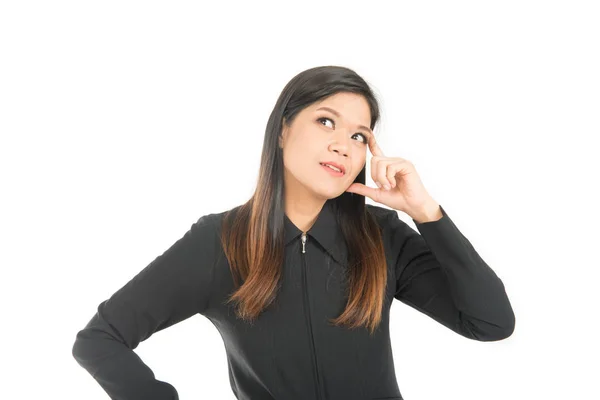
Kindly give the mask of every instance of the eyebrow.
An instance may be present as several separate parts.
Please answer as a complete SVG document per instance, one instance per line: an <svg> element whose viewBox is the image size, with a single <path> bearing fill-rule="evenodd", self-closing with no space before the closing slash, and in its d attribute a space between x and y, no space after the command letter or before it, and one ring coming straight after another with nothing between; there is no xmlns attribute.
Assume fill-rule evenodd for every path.
<svg viewBox="0 0 600 400"><path fill-rule="evenodd" d="M317 112L319 110L325 110L330 112L335 115L339 118L341 118L341 117L340 113L333 109L328 107L322 106L324 107L321 107L317 108ZM366 130L372 135L373 135L373 133L371 129L363 125L359 125L358 128L360 128Z"/></svg>

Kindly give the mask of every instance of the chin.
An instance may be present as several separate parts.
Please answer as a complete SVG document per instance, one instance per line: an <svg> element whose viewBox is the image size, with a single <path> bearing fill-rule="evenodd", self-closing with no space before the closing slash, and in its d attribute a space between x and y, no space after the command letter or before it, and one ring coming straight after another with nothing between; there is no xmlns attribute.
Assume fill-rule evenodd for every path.
<svg viewBox="0 0 600 400"><path fill-rule="evenodd" d="M314 191L315 195L324 200L332 199L337 197L341 194L340 190L336 190L330 189L331 190L326 190L321 187L322 188L314 188L313 193Z"/></svg>
<svg viewBox="0 0 600 400"><path fill-rule="evenodd" d="M340 196L345 192L347 188L345 187L344 187L337 190L331 190L324 193L322 195L328 199L332 199L336 198Z"/></svg>

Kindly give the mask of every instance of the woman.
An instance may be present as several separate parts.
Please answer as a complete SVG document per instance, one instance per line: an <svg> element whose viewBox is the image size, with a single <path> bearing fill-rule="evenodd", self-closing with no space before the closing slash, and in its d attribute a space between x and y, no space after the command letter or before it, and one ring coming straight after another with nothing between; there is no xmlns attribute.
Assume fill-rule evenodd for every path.
<svg viewBox="0 0 600 400"><path fill-rule="evenodd" d="M295 76L284 88L267 122L257 188L249 201L225 212L204 215L174 244L113 295L98 305L98 310L86 327L77 333L72 354L113 399L178 399L177 390L167 382L159 381L133 350L154 333L200 313L209 319L220 332L226 348L231 386L236 398L245 400L342 399L402 399L396 380L389 333L389 311L394 298L422 312L458 334L478 341L494 341L509 337L514 330L515 318L501 279L484 262L443 209L426 191L413 165L406 159L385 156L372 133L380 114L376 98L366 82L352 70L343 67L328 66L309 69ZM365 187L367 150L373 152L369 171L378 188ZM397 211L404 211L414 220L420 234L399 219ZM365 195L386 207L365 204Z"/></svg>

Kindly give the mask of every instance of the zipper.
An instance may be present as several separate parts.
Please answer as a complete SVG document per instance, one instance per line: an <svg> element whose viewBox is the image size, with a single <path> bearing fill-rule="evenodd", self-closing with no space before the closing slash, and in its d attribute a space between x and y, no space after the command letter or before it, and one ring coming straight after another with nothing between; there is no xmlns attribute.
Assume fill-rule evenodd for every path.
<svg viewBox="0 0 600 400"><path fill-rule="evenodd" d="M310 334L311 352L311 356L313 364L314 369L313 370L314 375L316 384L316 389L317 399L321 399L320 382L314 342L314 339L311 321L309 301L308 300L308 294L306 272L307 267L306 264L306 260L305 256L302 256L303 267L302 272L304 284L303 287L304 301L306 312L306 318ZM307 236L303 231L301 238L302 242L302 254L306 254L305 244L306 246Z"/></svg>

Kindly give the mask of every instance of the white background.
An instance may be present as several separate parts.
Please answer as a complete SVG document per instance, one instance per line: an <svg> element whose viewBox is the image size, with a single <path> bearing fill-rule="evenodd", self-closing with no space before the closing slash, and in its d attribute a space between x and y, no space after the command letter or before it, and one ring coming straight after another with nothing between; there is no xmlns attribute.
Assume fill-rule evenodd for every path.
<svg viewBox="0 0 600 400"><path fill-rule="evenodd" d="M374 132L385 155L411 159L429 191L505 284L516 318L516 330L508 340L487 343L468 340L396 300L392 308L391 329L396 370L401 394L408 400L453 399L599 399L600 392L593 382L598 376L598 213L598 136L600 132L600 15L595 1L494 1L272 3L109 1L3 2L0 8L0 127L3 369L3 399L107 399L106 393L70 355L75 336L95 313L96 307L184 234L201 215L223 211L247 201L255 185L267 119L283 86L297 73L318 65L340 65L352 68L370 83L381 101L382 119ZM176 386L181 399L234 399L228 378L225 348L216 327L199 314L152 336L135 350L160 378ZM414 227L408 216L400 211L399 216Z"/></svg>

